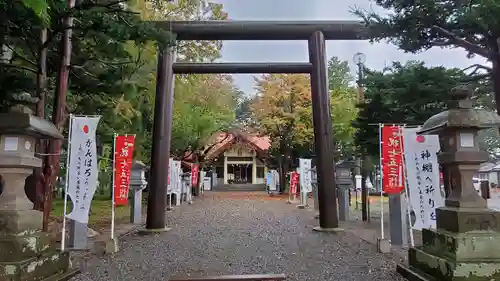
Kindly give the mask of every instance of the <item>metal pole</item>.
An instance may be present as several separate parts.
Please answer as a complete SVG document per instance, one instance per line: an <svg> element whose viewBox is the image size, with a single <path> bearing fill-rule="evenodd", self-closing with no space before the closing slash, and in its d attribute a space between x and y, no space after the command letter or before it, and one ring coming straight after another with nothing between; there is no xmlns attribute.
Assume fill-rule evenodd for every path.
<svg viewBox="0 0 500 281"><path fill-rule="evenodd" d="M380 201L381 212L380 210L381 220L380 218L381 224L380 226L381 230L381 240L385 239L385 235L384 216L384 198L383 193L384 195L383 186L383 165L382 144L383 146L382 131L383 125L379 123L379 165L380 185L379 183L380 191L380 197L381 203Z"/></svg>
<svg viewBox="0 0 500 281"><path fill-rule="evenodd" d="M356 159L356 163L358 175L362 175L361 178L362 182L361 185L362 193L361 191L362 203L362 221L369 221L368 192L366 182L368 175L368 167L366 167L367 162L363 147L360 151L360 156ZM354 62L357 64L358 70L358 79L357 83L358 87L358 103L364 103L363 72L363 65L366 59L365 55L362 53L356 53L353 58Z"/></svg>
<svg viewBox="0 0 500 281"><path fill-rule="evenodd" d="M151 155L151 170L148 200L147 212L146 229L152 231L157 231L166 230L165 207L166 209L166 192L168 177L166 170L168 166L170 157L170 147L172 123L172 110L174 95L174 83L175 79L172 67L175 59L173 47L164 47L159 49L158 61L154 119L153 140Z"/></svg>
<svg viewBox="0 0 500 281"><path fill-rule="evenodd" d="M112 187L111 185L112 190L111 211L111 230L110 237L112 241L114 239L115 223L115 189L116 181L115 183L116 163L116 140L117 136L116 132L113 136L113 158L112 178Z"/></svg>
<svg viewBox="0 0 500 281"><path fill-rule="evenodd" d="M328 87L325 44L325 37L321 31L315 31L309 39L308 45L309 49L309 59L312 64L311 79L311 86L313 114L313 122L317 159L317 172L319 208L320 215L319 220L319 226L314 230L322 231L335 230L339 225L337 209L337 201L335 171L333 152L333 137L330 107L330 96Z"/></svg>

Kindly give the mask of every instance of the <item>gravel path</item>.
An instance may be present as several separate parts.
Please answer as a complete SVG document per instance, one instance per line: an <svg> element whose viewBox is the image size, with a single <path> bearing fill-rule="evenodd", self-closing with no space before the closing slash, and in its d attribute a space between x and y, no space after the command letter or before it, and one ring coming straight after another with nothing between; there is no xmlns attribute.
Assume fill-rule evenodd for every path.
<svg viewBox="0 0 500 281"><path fill-rule="evenodd" d="M397 281L403 280L395 272L395 264L386 256L376 253L375 247L347 234L314 233L311 229L317 222L313 219L313 210L299 210L293 205L287 205L283 200L259 200L255 198L227 198L231 195L204 194L203 200L198 200L192 205L184 205L169 213L167 217L172 230L168 232L151 236L132 235L122 238L121 251L113 257L100 258L93 256L82 262L83 273L73 279L75 281L85 280L100 281L157 280L167 281L169 277L218 275L233 274L284 273L288 275L288 280L305 281L347 280L352 281L376 280Z"/></svg>

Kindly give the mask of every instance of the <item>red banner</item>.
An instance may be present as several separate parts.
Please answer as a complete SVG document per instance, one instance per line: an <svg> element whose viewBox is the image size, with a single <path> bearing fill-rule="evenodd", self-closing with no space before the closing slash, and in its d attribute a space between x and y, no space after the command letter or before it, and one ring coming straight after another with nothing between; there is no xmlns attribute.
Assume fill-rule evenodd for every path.
<svg viewBox="0 0 500 281"><path fill-rule="evenodd" d="M128 136L115 136L114 166L114 198L115 206L126 205L128 204L128 199L130 176L134 148L135 136L130 135Z"/></svg>
<svg viewBox="0 0 500 281"><path fill-rule="evenodd" d="M191 169L191 173L192 185L193 187L197 187L198 186L199 172L199 164L192 164Z"/></svg>
<svg viewBox="0 0 500 281"><path fill-rule="evenodd" d="M396 194L401 193L404 189L404 184L403 147L402 128L399 126L384 126L382 129L382 153L383 185L383 191L388 194Z"/></svg>
<svg viewBox="0 0 500 281"><path fill-rule="evenodd" d="M290 179L290 193L292 194L296 194L297 192L298 185L299 181L299 174L296 172L291 172Z"/></svg>

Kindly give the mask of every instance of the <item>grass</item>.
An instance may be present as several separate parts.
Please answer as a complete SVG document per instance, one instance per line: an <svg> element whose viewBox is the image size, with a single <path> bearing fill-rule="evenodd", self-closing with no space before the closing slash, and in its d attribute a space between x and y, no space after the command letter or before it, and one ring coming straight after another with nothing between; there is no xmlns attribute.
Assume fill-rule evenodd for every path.
<svg viewBox="0 0 500 281"><path fill-rule="evenodd" d="M112 204L108 194L104 196L96 194L93 199L91 205L91 213L89 216L89 225L94 225L109 224L111 220L111 210ZM123 222L128 221L130 214L130 206L118 206L115 210L115 222ZM64 201L60 198L54 198L52 216L59 218L62 218L64 209ZM70 213L71 209L71 204L68 203L67 209L66 213Z"/></svg>

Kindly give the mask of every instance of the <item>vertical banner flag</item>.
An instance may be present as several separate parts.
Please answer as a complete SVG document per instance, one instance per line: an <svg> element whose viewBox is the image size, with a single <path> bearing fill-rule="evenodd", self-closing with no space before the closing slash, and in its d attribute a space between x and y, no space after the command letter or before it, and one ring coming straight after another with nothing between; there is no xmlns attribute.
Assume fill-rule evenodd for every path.
<svg viewBox="0 0 500 281"><path fill-rule="evenodd" d="M191 178L192 186L194 187L198 187L199 175L199 164L192 164L191 169Z"/></svg>
<svg viewBox="0 0 500 281"><path fill-rule="evenodd" d="M295 171L290 173L290 193L292 194L296 194L297 192L298 185L299 181L299 174Z"/></svg>
<svg viewBox="0 0 500 281"><path fill-rule="evenodd" d="M173 161L174 161L172 157L171 159L170 157L169 162L167 169L167 174L168 178L167 185L167 194L171 194L172 192L172 178L173 172L172 174Z"/></svg>
<svg viewBox="0 0 500 281"><path fill-rule="evenodd" d="M305 193L312 192L311 173L311 159L301 159L303 158L299 159L300 175L300 182L301 192Z"/></svg>
<svg viewBox="0 0 500 281"><path fill-rule="evenodd" d="M201 172L200 170L200 182L203 186L203 188L199 189L203 192L205 190L211 190L211 186L206 186L205 183L205 178L206 172L202 170Z"/></svg>
<svg viewBox="0 0 500 281"><path fill-rule="evenodd" d="M383 191L387 194L400 194L404 189L403 162L403 148L401 132L401 126L384 126L382 129L382 144L381 159L383 174Z"/></svg>
<svg viewBox="0 0 500 281"><path fill-rule="evenodd" d="M174 177L172 177L172 179L174 182L174 193L179 194L181 193L181 162L179 161L174 161Z"/></svg>
<svg viewBox="0 0 500 281"><path fill-rule="evenodd" d="M70 132L70 148L69 155L70 159L67 174L68 179L67 194L70 198L73 206L72 212L66 215L70 219L83 223L88 223L89 211L92 199L97 188L98 170L96 139L96 130L101 116L93 117L72 117Z"/></svg>
<svg viewBox="0 0 500 281"><path fill-rule="evenodd" d="M277 191L278 189L278 187L280 183L280 176L277 170L272 170L273 174L273 181L274 191Z"/></svg>
<svg viewBox="0 0 500 281"><path fill-rule="evenodd" d="M269 170L267 174L266 175L266 180L267 190L269 191L273 190L271 189L272 187L273 175L272 170Z"/></svg>
<svg viewBox="0 0 500 281"><path fill-rule="evenodd" d="M126 205L128 204L129 185L135 139L135 135L115 135L114 168L114 198L115 206Z"/></svg>
<svg viewBox="0 0 500 281"><path fill-rule="evenodd" d="M406 175L408 184L408 188L411 208L414 210L416 219L415 224L412 228L420 230L423 228L436 228L436 208L444 206L444 191L441 190L440 181L440 173L437 158L437 154L440 148L438 135L417 135L419 128L403 128L404 144L404 150L406 170L410 172Z"/></svg>

